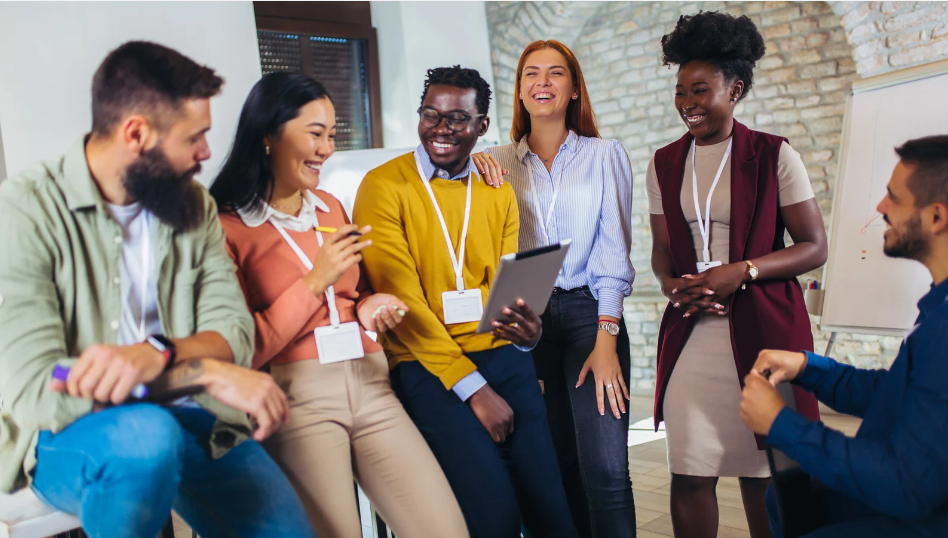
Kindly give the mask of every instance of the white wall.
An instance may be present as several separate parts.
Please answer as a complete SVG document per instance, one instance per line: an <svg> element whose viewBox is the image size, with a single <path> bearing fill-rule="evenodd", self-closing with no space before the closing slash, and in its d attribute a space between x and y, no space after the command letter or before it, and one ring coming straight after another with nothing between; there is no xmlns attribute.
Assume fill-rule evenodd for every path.
<svg viewBox="0 0 948 538"><path fill-rule="evenodd" d="M401 2L371 1L372 22L378 33L382 102L384 147L389 148L411 148L418 145L417 127L418 121L417 112L427 69L455 65L478 70L481 76L494 88L485 6L484 1L432 2L410 1ZM487 135L481 139L494 145L500 141L498 124L492 120L497 116L496 103L492 101L489 112L492 122Z"/></svg>
<svg viewBox="0 0 948 538"><path fill-rule="evenodd" d="M3 136L0 161L11 176L41 160L56 158L91 128L91 81L95 69L110 51L128 40L149 40L171 47L199 62L215 69L226 80L222 94L212 100L212 129L208 136L212 154L199 178L205 185L213 179L231 144L241 106L250 89L261 75L252 2L0 2L0 124Z"/></svg>
<svg viewBox="0 0 948 538"><path fill-rule="evenodd" d="M6 170L6 166L5 162L3 144L2 133L2 129L0 129L0 182L7 177Z"/></svg>

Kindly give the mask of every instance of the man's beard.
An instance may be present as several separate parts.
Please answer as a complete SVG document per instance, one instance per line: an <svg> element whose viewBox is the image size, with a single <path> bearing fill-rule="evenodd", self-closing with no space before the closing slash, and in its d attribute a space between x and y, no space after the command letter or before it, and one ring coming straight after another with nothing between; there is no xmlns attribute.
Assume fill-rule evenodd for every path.
<svg viewBox="0 0 948 538"><path fill-rule="evenodd" d="M193 230L201 221L204 214L202 199L199 192L193 185L194 177L201 169L200 163L180 175L176 172L160 147L157 147L142 153L138 160L127 168L124 177L124 188L143 208L151 213L162 222L178 232Z"/></svg>
<svg viewBox="0 0 948 538"><path fill-rule="evenodd" d="M904 228L898 231L894 226L890 229L892 235L896 235L895 241L890 245L884 245L884 252L887 256L895 258L905 258L915 260L921 260L927 256L929 247L925 239L922 234L920 215L916 213L906 221Z"/></svg>

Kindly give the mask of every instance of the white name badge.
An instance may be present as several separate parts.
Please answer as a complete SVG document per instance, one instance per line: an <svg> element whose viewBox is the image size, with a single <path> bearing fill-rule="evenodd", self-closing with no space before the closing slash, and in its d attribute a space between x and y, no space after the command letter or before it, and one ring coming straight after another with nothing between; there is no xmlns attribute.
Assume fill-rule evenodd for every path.
<svg viewBox="0 0 948 538"><path fill-rule="evenodd" d="M349 322L336 325L317 327L314 331L320 363L326 364L361 358L364 357L364 349L362 344L360 328L358 322Z"/></svg>
<svg viewBox="0 0 948 538"><path fill-rule="evenodd" d="M699 274L704 272L714 267L722 266L722 261L712 261L710 262L697 262L697 271Z"/></svg>
<svg viewBox="0 0 948 538"><path fill-rule="evenodd" d="M444 318L444 323L447 325L470 322L480 321L483 313L483 306L481 289L467 289L460 291L448 291L442 293L442 299Z"/></svg>

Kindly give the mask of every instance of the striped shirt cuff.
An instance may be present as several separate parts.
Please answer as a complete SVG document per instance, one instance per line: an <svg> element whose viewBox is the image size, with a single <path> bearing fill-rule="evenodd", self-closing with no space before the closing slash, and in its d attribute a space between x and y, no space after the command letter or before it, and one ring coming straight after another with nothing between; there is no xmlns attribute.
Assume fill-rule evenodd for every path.
<svg viewBox="0 0 948 538"><path fill-rule="evenodd" d="M463 378L454 385L452 389L455 393L462 401L466 401L478 390L487 384L486 380L478 371L474 371Z"/></svg>
<svg viewBox="0 0 948 538"><path fill-rule="evenodd" d="M609 288L602 288L598 290L598 315L605 315L614 317L620 319L622 318L624 296L621 291Z"/></svg>

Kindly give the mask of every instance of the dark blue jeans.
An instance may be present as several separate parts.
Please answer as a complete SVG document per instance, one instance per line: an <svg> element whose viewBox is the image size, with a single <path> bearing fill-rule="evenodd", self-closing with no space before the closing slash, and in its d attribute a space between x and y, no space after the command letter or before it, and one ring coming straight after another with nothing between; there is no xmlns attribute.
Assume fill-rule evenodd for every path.
<svg viewBox="0 0 948 538"><path fill-rule="evenodd" d="M514 412L514 432L498 447L466 402L462 401L417 361L405 362L394 368L391 375L393 389L437 458L459 503L472 538L519 538L522 523L534 536L546 538L578 538L571 520L548 427L542 398L530 355L509 345L501 348L474 353L468 355L493 390L507 402Z"/></svg>
<svg viewBox="0 0 948 538"><path fill-rule="evenodd" d="M532 354L539 379L543 380L547 414L572 516L582 538L633 538L636 534L635 511L628 457L629 414L623 414L620 420L612 415L609 400L605 402L606 415L599 415L593 374L589 373L582 387L575 387L584 364L595 347L598 331L598 303L587 288L552 295L550 305L541 317L543 324L543 336ZM630 342L625 324L620 322L617 351L625 382L630 383Z"/></svg>
<svg viewBox="0 0 948 538"><path fill-rule="evenodd" d="M824 506L830 523L800 538L932 538L948 536L948 510L943 510L923 520L900 520L874 512L866 506L839 492L830 489L821 483L814 481L814 495L816 499L810 500ZM781 538L782 536L774 489L772 484L767 490L766 502L773 538Z"/></svg>
<svg viewBox="0 0 948 538"><path fill-rule="evenodd" d="M58 433L41 432L37 448L38 461L32 487L41 499L58 510L79 516L85 531L92 538L136 538L157 536L173 509L203 538L245 537L270 538L316 537L292 485L258 443L248 439L218 459L210 459L208 444L214 417L201 408L165 408L151 404L130 404L111 408L85 416Z"/></svg>

